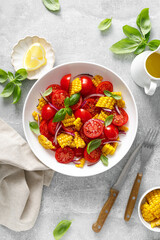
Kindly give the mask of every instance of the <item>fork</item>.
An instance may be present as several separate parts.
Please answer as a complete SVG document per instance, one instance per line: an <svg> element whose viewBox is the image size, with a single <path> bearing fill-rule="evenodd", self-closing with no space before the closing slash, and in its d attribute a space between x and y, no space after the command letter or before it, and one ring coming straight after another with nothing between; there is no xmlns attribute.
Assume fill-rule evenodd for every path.
<svg viewBox="0 0 160 240"><path fill-rule="evenodd" d="M125 221L129 221L131 217L133 211L137 198L140 186L142 179L143 173L143 169L145 164L150 157L153 151L155 145L155 141L159 131L158 129L149 129L149 131L148 131L145 139L142 146L141 151L141 163L140 167L139 172L138 172L133 185L129 198L126 209L124 217Z"/></svg>

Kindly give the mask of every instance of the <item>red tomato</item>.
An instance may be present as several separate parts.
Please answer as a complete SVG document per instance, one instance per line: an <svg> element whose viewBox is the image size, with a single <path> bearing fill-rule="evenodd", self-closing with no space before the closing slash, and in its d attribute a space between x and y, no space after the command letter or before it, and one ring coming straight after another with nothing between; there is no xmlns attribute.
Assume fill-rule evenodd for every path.
<svg viewBox="0 0 160 240"><path fill-rule="evenodd" d="M48 129L48 122L46 120L42 120L42 122L40 124L40 133L46 137L49 138L50 136Z"/></svg>
<svg viewBox="0 0 160 240"><path fill-rule="evenodd" d="M49 99L47 100L51 102L52 96L53 93L57 90L61 90L62 89L60 85L56 84L53 84L49 85L46 89L46 90L50 88L51 87L52 87L52 91L50 95L46 96L46 98Z"/></svg>
<svg viewBox="0 0 160 240"><path fill-rule="evenodd" d="M84 97L85 96L92 94L92 92L94 88L94 86L91 79L89 78L91 77L83 76L81 78L80 76L82 87L81 93Z"/></svg>
<svg viewBox="0 0 160 240"><path fill-rule="evenodd" d="M124 109L123 108L119 108L119 109L121 113L122 114L118 114L115 109L114 111L113 109L112 113L114 117L113 116L113 120L112 123L117 126L121 126L127 123L128 121L128 115Z"/></svg>
<svg viewBox="0 0 160 240"><path fill-rule="evenodd" d="M102 133L98 138L102 139L102 143L106 142L107 140L108 142L108 139L105 134L104 131L104 129Z"/></svg>
<svg viewBox="0 0 160 240"><path fill-rule="evenodd" d="M64 104L64 102L65 98L69 96L67 92L63 90L59 90L55 91L55 92L52 96L52 103L56 108L60 109L65 107Z"/></svg>
<svg viewBox="0 0 160 240"><path fill-rule="evenodd" d="M92 98L89 98L85 101L87 102L83 105L83 109L85 109L89 112L91 112L89 113L93 116L92 117L99 113L100 113L101 109L100 108L95 106L97 102L97 100Z"/></svg>
<svg viewBox="0 0 160 240"><path fill-rule="evenodd" d="M97 88L93 85L92 90L90 94L96 94L96 92Z"/></svg>
<svg viewBox="0 0 160 240"><path fill-rule="evenodd" d="M71 107L73 111L78 109L78 107L79 109L81 105L83 100L81 95L80 98L78 102L79 103L74 104L76 105L71 106Z"/></svg>
<svg viewBox="0 0 160 240"><path fill-rule="evenodd" d="M56 110L52 108L49 104L45 104L47 105L44 105L41 111L42 118L46 120L48 120L54 117L54 116L56 112Z"/></svg>
<svg viewBox="0 0 160 240"><path fill-rule="evenodd" d="M71 78L71 74L66 74L68 75L63 76L60 83L63 90L67 91L68 92L69 91L69 87Z"/></svg>
<svg viewBox="0 0 160 240"><path fill-rule="evenodd" d="M103 130L103 125L101 121L97 119L91 119L85 123L83 127L84 134L88 137L91 138L96 138L100 136L102 134Z"/></svg>
<svg viewBox="0 0 160 240"><path fill-rule="evenodd" d="M66 164L72 162L74 158L74 152L70 147L66 147L62 148L61 147L57 149L55 155L56 160L60 163Z"/></svg>
<svg viewBox="0 0 160 240"><path fill-rule="evenodd" d="M55 135L56 125L57 127L57 122L53 122L53 119L51 119L48 124L48 130L50 134Z"/></svg>
<svg viewBox="0 0 160 240"><path fill-rule="evenodd" d="M98 94L103 94L104 93L104 89L105 90L112 92L113 90L113 86L111 82L107 81L104 81L102 82L98 85L97 90L96 90Z"/></svg>
<svg viewBox="0 0 160 240"><path fill-rule="evenodd" d="M80 135L81 137L85 142L87 144L92 140L89 138L84 134L83 127L81 127L80 131Z"/></svg>
<svg viewBox="0 0 160 240"><path fill-rule="evenodd" d="M84 152L84 149L82 148L74 148L74 153L76 157L82 157Z"/></svg>
<svg viewBox="0 0 160 240"><path fill-rule="evenodd" d="M87 146L84 151L84 158L88 161L92 163L94 163L98 162L99 158L100 159L101 154L101 150L102 149L98 148L94 150L89 154L87 152Z"/></svg>
<svg viewBox="0 0 160 240"><path fill-rule="evenodd" d="M62 123L62 127L64 131L73 133L74 131L75 133L75 129L76 130L74 125L67 127L65 127Z"/></svg>
<svg viewBox="0 0 160 240"><path fill-rule="evenodd" d="M112 124L108 125L110 126L104 127L104 132L107 138L112 141L113 139L113 141L116 140L117 140L119 133L118 128Z"/></svg>
<svg viewBox="0 0 160 240"><path fill-rule="evenodd" d="M78 118L78 117L82 119L80 120L84 123L90 119L92 118L92 116L87 110L83 109L79 109L75 111L75 117Z"/></svg>

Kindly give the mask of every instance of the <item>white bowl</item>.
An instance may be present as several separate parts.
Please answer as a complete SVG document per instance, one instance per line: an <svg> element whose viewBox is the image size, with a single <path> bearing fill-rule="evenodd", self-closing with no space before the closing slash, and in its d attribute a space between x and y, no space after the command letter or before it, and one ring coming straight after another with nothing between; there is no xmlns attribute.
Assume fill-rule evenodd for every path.
<svg viewBox="0 0 160 240"><path fill-rule="evenodd" d="M61 65L56 67L50 71L36 82L33 86L29 92L24 105L23 112L23 126L25 135L28 142L32 150L37 157L41 161L50 168L60 173L72 176L90 176L101 173L108 170L117 164L126 154L130 148L135 138L137 130L138 120L138 116L136 104L133 96L131 92L123 80L116 74L112 71L105 67L97 64L84 62L77 62L73 63L69 63ZM108 167L104 166L101 161L94 165L90 167L86 166L82 169L74 166L73 163L67 164L61 164L56 161L54 155L54 151L49 151L43 148L38 142L37 136L32 133L29 127L29 121L33 121L32 114L33 111L36 110L36 106L40 97L40 91L44 91L49 84L55 83L60 84L60 80L64 75L70 73L74 76L83 73L89 73L93 75L99 75L103 76L104 80L108 80L112 82L115 91L121 91L124 99L126 103L126 110L129 116L129 120L127 124L129 128L129 130L126 135L121 136L122 143L118 147L114 155L109 158L109 163Z"/></svg>
<svg viewBox="0 0 160 240"><path fill-rule="evenodd" d="M142 196L139 201L138 208L138 214L139 218L144 226L150 230L156 232L160 232L160 227L156 227L152 228L151 227L150 223L145 221L143 218L142 214L141 213L141 205L145 203L146 202L146 198L145 198L148 193L154 190L159 189L160 189L160 186L155 186L157 187L154 187L146 191Z"/></svg>

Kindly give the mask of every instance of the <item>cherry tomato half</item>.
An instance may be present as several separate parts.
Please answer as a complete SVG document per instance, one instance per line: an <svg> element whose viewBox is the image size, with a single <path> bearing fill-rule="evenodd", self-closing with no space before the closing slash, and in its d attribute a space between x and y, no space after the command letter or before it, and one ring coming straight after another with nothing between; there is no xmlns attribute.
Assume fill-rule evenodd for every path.
<svg viewBox="0 0 160 240"><path fill-rule="evenodd" d="M55 155L56 160L60 163L66 164L72 162L74 158L74 152L70 147L66 147L62 148L61 147L57 149Z"/></svg>
<svg viewBox="0 0 160 240"><path fill-rule="evenodd" d="M51 119L48 124L48 130L50 134L54 135L55 133L56 128L57 124L57 122L53 122L53 119Z"/></svg>
<svg viewBox="0 0 160 240"><path fill-rule="evenodd" d="M48 138L52 135L49 134L48 127L48 122L46 120L42 120L40 124L40 133L46 137Z"/></svg>
<svg viewBox="0 0 160 240"><path fill-rule="evenodd" d="M64 131L73 133L74 131L75 133L76 128L75 130L75 125L70 126L66 127L62 124L62 127Z"/></svg>
<svg viewBox="0 0 160 240"><path fill-rule="evenodd" d="M119 114L114 110L112 111L113 117L114 115L112 123L117 126L121 126L127 123L128 121L128 115L124 109L123 108L119 108L121 114Z"/></svg>
<svg viewBox="0 0 160 240"><path fill-rule="evenodd" d="M65 98L69 96L67 92L64 90L59 90L55 91L55 92L52 96L52 103L56 108L60 109L65 107L64 104L64 102Z"/></svg>
<svg viewBox="0 0 160 240"><path fill-rule="evenodd" d="M81 137L85 142L87 144L92 140L89 138L84 134L83 127L81 127L80 131L80 135Z"/></svg>
<svg viewBox="0 0 160 240"><path fill-rule="evenodd" d="M94 86L91 79L90 78L86 76L82 76L81 78L80 76L82 87L81 93L84 97L85 96L92 94L93 88L94 90Z"/></svg>
<svg viewBox="0 0 160 240"><path fill-rule="evenodd" d="M78 102L79 103L75 103L77 104L71 106L72 110L74 111L78 109L78 107L79 109L82 104L82 102L83 100L81 95L80 98Z"/></svg>
<svg viewBox="0 0 160 240"><path fill-rule="evenodd" d="M75 156L78 157L82 157L84 152L84 149L82 148L75 148L74 151Z"/></svg>
<svg viewBox="0 0 160 240"><path fill-rule="evenodd" d="M105 81L101 82L98 86L96 91L97 93L98 94L103 94L104 93L104 89L105 90L112 92L113 90L113 86L111 82L107 81Z"/></svg>
<svg viewBox="0 0 160 240"><path fill-rule="evenodd" d="M56 110L52 108L49 104L45 104L47 105L44 105L41 111L42 118L46 120L49 120L54 117L54 116L56 112Z"/></svg>
<svg viewBox="0 0 160 240"><path fill-rule="evenodd" d="M92 163L94 163L98 162L99 158L100 159L101 154L101 150L102 149L98 148L94 150L89 154L87 152L87 146L84 151L84 158L88 161Z"/></svg>
<svg viewBox="0 0 160 240"><path fill-rule="evenodd" d="M86 101L82 108L87 110L92 116L92 117L99 113L100 113L101 109L100 108L95 106L97 102L97 100L92 98L87 98L89 99L85 100Z"/></svg>
<svg viewBox="0 0 160 240"><path fill-rule="evenodd" d="M62 89L60 85L56 84L53 84L49 85L46 89L46 90L50 88L51 87L52 87L52 91L51 94L50 94L47 96L46 97L48 100L49 101L51 102L52 97L52 93L53 95L56 90L61 90Z"/></svg>
<svg viewBox="0 0 160 240"><path fill-rule="evenodd" d="M114 140L112 141L117 140L119 133L118 128L112 124L108 125L110 126L104 127L104 132L106 136L108 139L108 140L112 140L110 141Z"/></svg>
<svg viewBox="0 0 160 240"><path fill-rule="evenodd" d="M60 83L63 90L67 91L68 92L69 91L69 87L71 78L71 74L66 74L68 75L63 76Z"/></svg>
<svg viewBox="0 0 160 240"><path fill-rule="evenodd" d="M87 110L83 109L77 109L75 112L75 117L78 118L79 117L83 123L84 123L90 119L92 118L92 116Z"/></svg>
<svg viewBox="0 0 160 240"><path fill-rule="evenodd" d="M96 138L100 136L102 134L103 130L103 125L101 121L97 119L91 119L85 123L83 127L84 134L88 137L91 138Z"/></svg>

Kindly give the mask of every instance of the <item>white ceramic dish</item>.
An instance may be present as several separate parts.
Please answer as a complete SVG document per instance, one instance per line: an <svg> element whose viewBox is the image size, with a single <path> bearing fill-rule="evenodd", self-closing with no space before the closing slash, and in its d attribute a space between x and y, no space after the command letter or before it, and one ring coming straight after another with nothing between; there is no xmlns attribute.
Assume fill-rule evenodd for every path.
<svg viewBox="0 0 160 240"><path fill-rule="evenodd" d="M34 71L28 71L28 79L33 80L37 79L41 77L54 67L55 59L55 54L53 49L50 43L47 42L44 38L40 38L37 36L32 36L34 37L28 36L18 42L14 47L11 56L11 62L14 67L15 71L16 71L19 69L24 67L23 64L25 54L29 48L33 43L39 43L44 47L46 54L47 63L45 65Z"/></svg>
<svg viewBox="0 0 160 240"><path fill-rule="evenodd" d="M69 63L58 66L53 69L35 83L29 92L24 105L23 112L23 126L25 135L28 142L32 150L39 160L52 169L63 174L74 176L90 176L101 173L108 170L117 164L126 154L130 148L135 138L137 130L138 121L138 117L137 108L133 96L131 92L123 80L116 74L112 71L105 67L97 64L92 63L80 62L74 63ZM109 158L109 166L107 167L103 165L101 161L94 165L90 167L86 166L82 169L80 168L76 168L73 163L67 164L60 164L55 160L53 151L45 150L38 142L37 136L32 133L29 127L29 121L33 121L32 114L33 111L36 110L36 106L40 97L40 91L44 91L49 84L55 83L60 84L60 80L64 75L70 73L74 76L83 73L89 73L93 75L99 75L103 76L104 80L108 80L112 82L114 87L114 91L121 91L126 102L126 110L129 116L128 126L129 130L126 135L121 135L122 143L118 147L115 154Z"/></svg>
<svg viewBox="0 0 160 240"><path fill-rule="evenodd" d="M141 205L145 203L146 200L145 197L148 193L154 190L159 189L160 189L160 186L155 186L157 187L154 187L146 191L142 196L139 201L138 208L138 215L140 220L145 227L152 231L156 232L160 232L160 227L151 228L151 227L150 223L145 221L142 216L141 211Z"/></svg>

